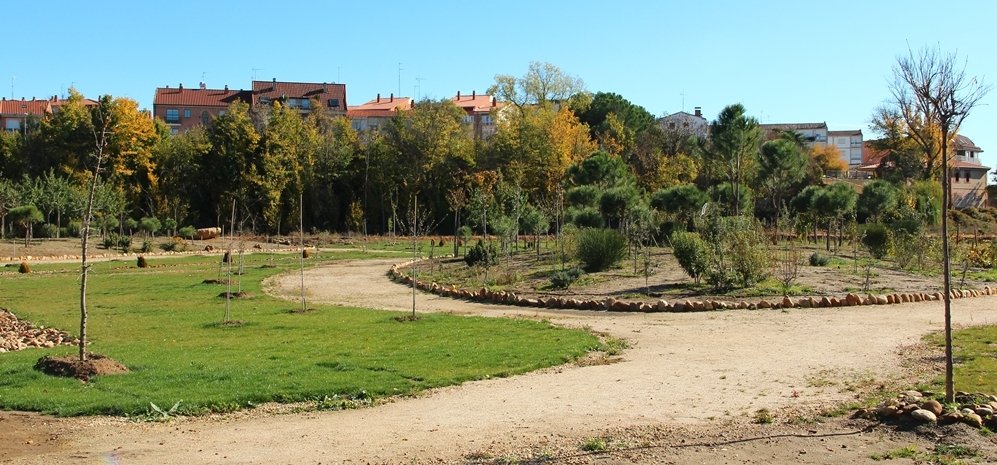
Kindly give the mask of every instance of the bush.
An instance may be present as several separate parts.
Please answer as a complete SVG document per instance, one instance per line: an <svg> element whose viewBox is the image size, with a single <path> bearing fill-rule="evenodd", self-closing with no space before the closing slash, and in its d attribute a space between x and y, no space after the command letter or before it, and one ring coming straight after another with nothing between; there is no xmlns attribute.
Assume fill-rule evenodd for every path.
<svg viewBox="0 0 997 465"><path fill-rule="evenodd" d="M82 222L78 220L73 220L68 223L66 227L67 232L67 236L76 237L81 237Z"/></svg>
<svg viewBox="0 0 997 465"><path fill-rule="evenodd" d="M23 274L30 273L31 271L30 265L26 262L22 261L19 266L18 271Z"/></svg>
<svg viewBox="0 0 997 465"><path fill-rule="evenodd" d="M579 279L582 274L582 270L576 267L555 271L550 278L550 284L552 289L567 289L575 282Z"/></svg>
<svg viewBox="0 0 997 465"><path fill-rule="evenodd" d="M48 223L44 223L37 229L38 235L37 237L46 238L55 238L58 236L59 230L58 226L54 224Z"/></svg>
<svg viewBox="0 0 997 465"><path fill-rule="evenodd" d="M582 268L587 272L596 272L608 269L624 258L627 246L625 237L617 231L610 229L585 229L580 232L577 245L576 256L583 264Z"/></svg>
<svg viewBox="0 0 997 465"><path fill-rule="evenodd" d="M196 228L190 225L183 227L179 229L178 234L182 237L192 240L196 232Z"/></svg>
<svg viewBox="0 0 997 465"><path fill-rule="evenodd" d="M145 257L140 255L137 259L137 267L140 268L146 268L149 266Z"/></svg>
<svg viewBox="0 0 997 465"><path fill-rule="evenodd" d="M698 233L681 231L677 231L672 233L669 240L675 257L679 264L686 273L698 283L699 283L703 275L707 272L709 264L707 246Z"/></svg>
<svg viewBox="0 0 997 465"><path fill-rule="evenodd" d="M478 266L478 265L487 267L497 263L497 253L493 244L489 244L485 245L480 239L475 246L467 250L464 259L468 266Z"/></svg>
<svg viewBox="0 0 997 465"><path fill-rule="evenodd" d="M810 266L821 267L828 265L830 261L830 257L829 257L818 252L815 252L809 256L809 262Z"/></svg>
<svg viewBox="0 0 997 465"><path fill-rule="evenodd" d="M866 226L862 239L862 243L874 258L879 259L886 257L890 249L890 234L888 229L885 225L878 223L869 223Z"/></svg>
<svg viewBox="0 0 997 465"><path fill-rule="evenodd" d="M170 252L183 252L188 250L188 245L186 241L174 238L168 242L161 244L160 247L162 250Z"/></svg>
<svg viewBox="0 0 997 465"><path fill-rule="evenodd" d="M769 274L770 257L765 247L766 238L757 222L750 216L730 216L728 217L714 217L708 222L704 238L709 250L709 268L706 276L709 283L719 290L750 287L765 279Z"/></svg>
<svg viewBox="0 0 997 465"><path fill-rule="evenodd" d="M143 253L149 253L153 251L154 247L153 243L152 242L148 240L144 240L142 243L140 250ZM130 244L130 239L129 242Z"/></svg>

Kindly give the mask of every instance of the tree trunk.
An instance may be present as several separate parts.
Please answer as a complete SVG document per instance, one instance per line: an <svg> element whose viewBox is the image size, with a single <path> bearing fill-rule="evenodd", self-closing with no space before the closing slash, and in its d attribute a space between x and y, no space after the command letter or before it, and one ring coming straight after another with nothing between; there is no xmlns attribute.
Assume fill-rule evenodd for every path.
<svg viewBox="0 0 997 465"><path fill-rule="evenodd" d="M943 125L942 132L942 176L943 194L942 217L943 280L945 350L945 395L946 403L951 403L955 401L954 386L954 373L951 320L951 295L950 258L948 232L948 212L950 204L951 187L949 177L947 150L948 131Z"/></svg>

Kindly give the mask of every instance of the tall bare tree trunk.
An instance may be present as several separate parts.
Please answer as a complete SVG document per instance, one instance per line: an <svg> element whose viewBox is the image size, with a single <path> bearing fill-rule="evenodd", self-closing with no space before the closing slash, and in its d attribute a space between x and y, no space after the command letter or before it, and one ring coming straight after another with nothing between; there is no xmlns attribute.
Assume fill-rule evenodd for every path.
<svg viewBox="0 0 997 465"><path fill-rule="evenodd" d="M952 343L951 310L951 291L950 256L948 230L948 213L950 206L951 187L949 178L947 152L948 131L943 126L942 131L942 184L943 188L942 211L942 220L943 276L944 321L945 343L945 380L946 402L954 402L954 369Z"/></svg>
<svg viewBox="0 0 997 465"><path fill-rule="evenodd" d="M96 147L96 163L94 167L89 190L85 212L82 223L81 260L80 307L79 361L87 361L86 347L87 343L87 338L88 313L86 296L87 292L89 263L88 262L89 233L93 215L93 206L105 149L107 145L107 138L110 130L106 115L104 115L98 111L101 116L101 128L99 133L94 128L94 135Z"/></svg>

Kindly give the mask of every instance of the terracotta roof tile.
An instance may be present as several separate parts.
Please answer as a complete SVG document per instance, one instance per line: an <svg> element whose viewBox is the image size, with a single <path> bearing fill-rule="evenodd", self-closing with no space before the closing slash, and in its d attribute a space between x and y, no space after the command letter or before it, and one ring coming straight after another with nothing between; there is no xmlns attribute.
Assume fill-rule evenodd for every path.
<svg viewBox="0 0 997 465"><path fill-rule="evenodd" d="M412 109L413 105L413 99L409 97L394 97L384 98L378 97L361 105L348 107L350 111L365 111L382 110L391 111Z"/></svg>
<svg viewBox="0 0 997 465"><path fill-rule="evenodd" d="M193 106L227 106L237 101L243 101L248 103L250 100L250 92L240 90L218 89L206 89L168 88L157 88L154 100L154 105Z"/></svg>
<svg viewBox="0 0 997 465"><path fill-rule="evenodd" d="M68 100L54 99L11 100L3 99L0 102L0 114L22 116L26 113L36 117L40 117L46 114L52 113L55 109L68 103ZM84 105L89 106L98 104L94 101L89 99L83 99Z"/></svg>
<svg viewBox="0 0 997 465"><path fill-rule="evenodd" d="M470 95L462 95L459 93L451 99L457 106L469 113L478 113L491 111L498 103L495 98L489 95L480 95L473 93Z"/></svg>
<svg viewBox="0 0 997 465"><path fill-rule="evenodd" d="M347 109L346 92L346 84L326 83L308 83L273 81L252 81L253 104L259 103L261 96L272 100L285 97L292 98L298 98L317 99L325 105L332 99L337 99L338 106L335 108L343 112Z"/></svg>

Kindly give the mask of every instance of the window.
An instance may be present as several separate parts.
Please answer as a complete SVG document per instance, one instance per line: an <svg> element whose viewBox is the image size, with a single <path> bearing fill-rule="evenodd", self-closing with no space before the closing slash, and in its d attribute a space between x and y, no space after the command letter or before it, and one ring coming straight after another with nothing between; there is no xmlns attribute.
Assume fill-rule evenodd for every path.
<svg viewBox="0 0 997 465"><path fill-rule="evenodd" d="M957 152L957 156L964 156L966 155L965 150L958 150Z"/></svg>
<svg viewBox="0 0 997 465"><path fill-rule="evenodd" d="M191 110L189 109L184 109L183 114L184 119L190 118L191 116Z"/></svg>
<svg viewBox="0 0 997 465"><path fill-rule="evenodd" d="M20 130L20 120L13 118L8 118L5 122L5 131L16 131Z"/></svg>
<svg viewBox="0 0 997 465"><path fill-rule="evenodd" d="M970 181L970 173L968 170L964 172L965 181L968 182Z"/></svg>
<svg viewBox="0 0 997 465"><path fill-rule="evenodd" d="M165 119L167 123L180 123L179 109L166 109L166 117Z"/></svg>
<svg viewBox="0 0 997 465"><path fill-rule="evenodd" d="M667 124L669 129L674 129L676 128L676 124L674 122L671 122Z"/></svg>
<svg viewBox="0 0 997 465"><path fill-rule="evenodd" d="M339 101L337 98L327 99L327 106L330 108L338 108L339 106Z"/></svg>
<svg viewBox="0 0 997 465"><path fill-rule="evenodd" d="M483 115L482 118L482 124L485 125L489 125L493 124L493 121L491 115Z"/></svg>
<svg viewBox="0 0 997 465"><path fill-rule="evenodd" d="M689 128L689 124L688 122L684 122L683 124L683 128Z"/></svg>
<svg viewBox="0 0 997 465"><path fill-rule="evenodd" d="M202 125L207 126L209 125L210 121L210 115L208 111L202 111L201 116L201 121Z"/></svg>

